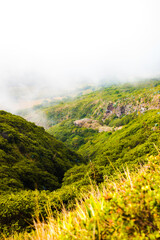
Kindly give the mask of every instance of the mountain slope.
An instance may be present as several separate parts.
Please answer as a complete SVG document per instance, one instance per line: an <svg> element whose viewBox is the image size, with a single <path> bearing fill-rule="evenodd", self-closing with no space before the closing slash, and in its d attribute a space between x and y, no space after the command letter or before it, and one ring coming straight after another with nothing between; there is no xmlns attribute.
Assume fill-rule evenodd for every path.
<svg viewBox="0 0 160 240"><path fill-rule="evenodd" d="M46 109L48 116L53 117L54 121L59 121L59 123L46 130L58 139L62 141L69 147L76 150L79 153L84 156L86 160L89 164L71 168L65 174L63 181L63 185L76 184L80 185L89 183L89 178L94 179L98 182L102 182L105 177L114 174L116 175L117 169L123 172L124 165L127 164L131 167L136 164L142 164L147 154L151 155L157 153L155 145L160 146L159 138L160 134L160 80L152 80L147 82L139 83L135 85L129 85L112 86L79 98L74 101L55 106L52 108ZM87 117L87 118L76 120L75 117ZM104 132L99 131L101 127Z"/></svg>
<svg viewBox="0 0 160 240"><path fill-rule="evenodd" d="M4 111L0 111L0 180L0 191L14 190L25 189L47 189L52 190L60 187L61 181L66 170L70 168L75 164L83 161L81 156L74 152L66 148L64 144L58 141L53 137L47 133L46 133L44 129L40 127L38 127L33 123L28 122L22 118L11 114Z"/></svg>
<svg viewBox="0 0 160 240"><path fill-rule="evenodd" d="M157 153L156 147L160 147L160 112L157 110L151 110L138 116L128 124L120 130L110 133L105 132L96 134L91 137L84 139L87 142L79 147L78 153L82 154L89 162L87 165L76 166L70 169L65 173L63 181L63 185L74 184L86 184L87 181L89 185L89 177L94 180L98 183L103 181L106 177L116 175L119 171L124 172L124 166L128 165L130 169L136 165L143 164L147 155L156 155Z"/></svg>
<svg viewBox="0 0 160 240"><path fill-rule="evenodd" d="M160 187L159 189L160 181L160 157L150 157L148 162L145 166L140 168L138 172L131 173L128 171L123 179L120 174L117 181L106 181L100 189L93 190L87 194L83 194L83 200L77 202L75 210L62 212L64 213L55 218L53 216L49 216L46 222L35 222L35 230L30 233L25 232L25 234L16 234L7 240L34 240L41 239L45 240L52 239L59 240L89 239L106 240L115 239L119 240L124 239L142 240L147 239L160 239Z"/></svg>
<svg viewBox="0 0 160 240"><path fill-rule="evenodd" d="M4 112L0 112L0 156L1 166L0 170L1 190L3 190L0 200L1 209L0 214L0 231L9 235L13 231L23 231L24 228L31 229L33 224L32 216L36 217L37 210L41 218L47 219L46 210L49 203L53 212L56 215L57 210L61 211L64 205L68 209L74 209L76 198L79 198L80 190L88 192L92 185L100 184L104 181L116 180L120 174L123 179L126 167L133 169L137 168L139 164L143 165L148 155L156 155L160 146L160 81L151 81L148 83L144 83L134 86L129 85L113 86L81 97L71 102L63 103L43 110L48 114L51 125L58 121L58 124L47 130L73 150L77 150L77 153L68 149L60 142L46 133L43 128L36 127L33 123L29 123L21 118ZM109 132L100 132L99 126L106 130ZM19 190L23 190L14 193L9 191ZM38 187L39 191L30 191ZM36 205L37 201L39 204L38 210ZM79 153L83 156L85 160L83 160ZM51 191L40 191L43 189ZM55 191L52 191L52 190L61 187ZM88 118L90 119L82 119L82 117Z"/></svg>
<svg viewBox="0 0 160 240"><path fill-rule="evenodd" d="M47 108L43 109L44 113L46 114L49 121L50 121L50 125L54 125L65 120L71 119L76 120L87 118L95 119L100 120L105 123L106 119L107 120L106 124L108 124L108 118L112 118L116 115L118 118L122 116L134 113L135 111L140 112L144 112L148 110L160 108L160 80L152 80L148 81L145 81L134 84L128 84L114 85L91 93L77 98L71 101L67 102L61 102L60 104Z"/></svg>
<svg viewBox="0 0 160 240"><path fill-rule="evenodd" d="M87 142L89 138L95 136L98 132L98 130L95 130L90 128L78 127L74 125L74 121L72 120L65 120L57 124L46 130L49 133L55 137L59 140L65 143L65 145L72 149L77 150L79 149L79 147Z"/></svg>

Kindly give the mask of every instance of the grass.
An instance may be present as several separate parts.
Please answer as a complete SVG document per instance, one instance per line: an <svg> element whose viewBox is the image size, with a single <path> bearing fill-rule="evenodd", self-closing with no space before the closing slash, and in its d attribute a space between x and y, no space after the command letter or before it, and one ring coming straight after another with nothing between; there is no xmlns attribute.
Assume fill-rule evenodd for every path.
<svg viewBox="0 0 160 240"><path fill-rule="evenodd" d="M149 157L147 164L134 172L130 173L128 169L125 170L125 176L119 175L119 180L115 181L107 180L101 187L93 188L91 192L84 196L81 201L77 201L76 208L72 211L67 211L64 209L62 213L57 218L53 218L51 212L48 213L48 222L40 222L39 220L35 220L35 229L32 233L15 234L7 240L61 240L84 239L91 240L124 239L160 239L160 188L159 190L160 182L160 155L153 157Z"/></svg>

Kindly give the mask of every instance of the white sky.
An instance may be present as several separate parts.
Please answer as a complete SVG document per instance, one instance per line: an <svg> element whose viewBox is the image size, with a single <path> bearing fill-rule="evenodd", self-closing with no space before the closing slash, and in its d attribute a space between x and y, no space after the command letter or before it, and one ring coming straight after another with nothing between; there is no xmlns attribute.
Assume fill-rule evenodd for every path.
<svg viewBox="0 0 160 240"><path fill-rule="evenodd" d="M7 95L8 84L14 83L23 84L27 82L36 83L38 87L52 85L57 91L61 88L65 88L73 86L81 81L97 82L105 79L108 81L111 79L132 79L136 77L160 76L160 0L13 0L0 0L0 86L2 90L0 100L3 101L9 99L9 95Z"/></svg>

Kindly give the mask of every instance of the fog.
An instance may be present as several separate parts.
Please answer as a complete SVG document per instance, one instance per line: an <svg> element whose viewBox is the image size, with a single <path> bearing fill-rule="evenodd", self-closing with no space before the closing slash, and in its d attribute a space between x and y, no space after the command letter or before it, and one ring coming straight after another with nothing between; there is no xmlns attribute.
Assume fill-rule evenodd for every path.
<svg viewBox="0 0 160 240"><path fill-rule="evenodd" d="M18 109L29 107L31 99L38 103L38 99L68 94L73 90L83 85L88 84L97 85L103 82L111 83L114 82L133 82L137 79L140 79L160 76L160 13L159 15L160 4L160 0L80 0L82 1L74 0L30 0L26 1L20 0L6 0L0 2L0 108L14 112Z"/></svg>

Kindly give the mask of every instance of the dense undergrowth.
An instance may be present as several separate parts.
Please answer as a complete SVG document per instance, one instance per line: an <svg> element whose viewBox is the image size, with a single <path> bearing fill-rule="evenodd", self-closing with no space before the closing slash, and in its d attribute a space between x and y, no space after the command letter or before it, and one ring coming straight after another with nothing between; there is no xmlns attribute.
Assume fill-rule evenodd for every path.
<svg viewBox="0 0 160 240"><path fill-rule="evenodd" d="M18 116L8 113L4 111L0 111L0 192L15 191L23 189L28 189L53 190L58 188L61 186L61 182L65 172L67 170L75 164L79 162L83 161L82 157L76 153L68 149L62 142L58 141L53 137L47 133L46 133L44 129L35 125Z"/></svg>
<svg viewBox="0 0 160 240"><path fill-rule="evenodd" d="M37 219L37 216L43 219L47 219L48 207L51 209L53 215L57 217L57 213L61 211L64 207L69 210L74 208L76 200L81 197L80 189L73 186L66 186L62 188L52 192L48 191L42 191L34 190L36 191L27 190L23 190L16 192L7 192L0 196L0 236L5 235L7 236L16 231L18 232L22 232L25 230L30 232L33 228L33 219ZM86 192L91 188L81 188L81 191Z"/></svg>
<svg viewBox="0 0 160 240"><path fill-rule="evenodd" d="M42 222L35 220L35 230L31 233L16 234L9 239L15 240L20 239L29 240L34 240L41 239L46 240L53 239L57 240L74 239L93 239L97 240L118 239L160 239L160 187L159 189L160 182L160 156L155 157L150 157L148 163L135 172L130 173L127 167L125 171L125 177L119 174L119 179L115 181L106 181L101 188L93 188L91 192L84 195L82 201L77 201L75 210L69 212L65 210L56 218L52 217L52 213L48 214L48 222Z"/></svg>
<svg viewBox="0 0 160 240"><path fill-rule="evenodd" d="M56 139L57 139L65 143L66 146L74 150L78 150L80 147L81 146L85 144L90 138L94 138L98 132L98 130L96 130L89 128L89 129L82 127L76 127L73 122L75 121L71 120L64 120L64 121L51 127L52 128L47 129L47 132L56 137Z"/></svg>

